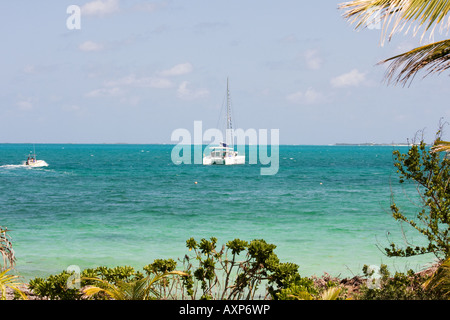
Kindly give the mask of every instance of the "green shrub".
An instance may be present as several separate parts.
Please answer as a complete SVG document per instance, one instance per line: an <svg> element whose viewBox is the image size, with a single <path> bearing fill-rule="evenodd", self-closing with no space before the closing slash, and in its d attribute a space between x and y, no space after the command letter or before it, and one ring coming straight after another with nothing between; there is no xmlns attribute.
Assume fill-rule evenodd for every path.
<svg viewBox="0 0 450 320"><path fill-rule="evenodd" d="M55 275L51 275L45 279L39 277L29 281L29 289L40 298L47 298L53 300L79 300L83 298L83 294L79 289L85 286L94 284L94 282L89 280L83 280L86 278L99 278L110 283L116 284L121 281L129 281L144 278L141 272L135 272L133 268L128 266L111 268L101 266L93 269L84 269L79 277L73 272L62 271L61 273Z"/></svg>
<svg viewBox="0 0 450 320"><path fill-rule="evenodd" d="M403 213L400 207L393 201L391 208L392 214L395 220L407 223L427 240L427 244L422 246L407 245L404 249L394 243L390 243L389 247L384 249L388 256L397 256L404 257L432 253L440 259L445 259L450 257L450 242L448 241L450 232L450 190L449 186L450 176L450 158L428 147L426 143L422 140L419 144L412 145L409 149L407 153L403 154L397 150L393 152L394 160L394 164L399 174L399 183L409 182L415 184L421 201L420 206L420 211L414 214L410 213ZM438 131L434 146L441 144L440 136L442 130Z"/></svg>
<svg viewBox="0 0 450 320"><path fill-rule="evenodd" d="M369 269L369 268L366 264L363 269L363 273L368 278L365 284L361 286L361 293L355 297L359 300L423 300L440 299L434 292L424 289L423 285L427 278L427 276L418 274L412 270L408 270L406 274L397 272L392 276L386 265L381 265L379 272L380 278L373 278L374 271Z"/></svg>
<svg viewBox="0 0 450 320"><path fill-rule="evenodd" d="M40 278L40 277L30 280L29 285L29 289L33 291L33 293L42 298L47 298L53 300L77 300L81 299L82 295L80 291L75 287L69 288L66 283L73 274L66 271L64 271L59 274L55 275L51 275L46 279Z"/></svg>
<svg viewBox="0 0 450 320"><path fill-rule="evenodd" d="M45 279L41 278L36 278L30 281L29 287L38 297L60 300L77 300L86 298L80 289L87 286L93 286L99 288L90 290L89 299L110 299L113 295L105 293L113 291L118 293L117 297L131 297L135 295L121 294L119 290L133 290L150 282L152 296L164 299L216 299L225 300L236 299L240 300L260 298L283 299L304 289L311 294L316 294L313 281L299 276L297 264L286 262L281 262L274 252L276 246L261 239L248 242L238 239L230 240L218 250L216 238L196 240L192 238L186 241L187 248L195 254L190 258L187 254L183 261L184 271L174 271L178 264L172 259L157 259L152 263L142 268L147 276L129 266L112 268L102 267L83 270L79 276L66 271L56 275L52 275ZM72 282L73 278L79 282ZM174 276L167 277L168 273Z"/></svg>
<svg viewBox="0 0 450 320"><path fill-rule="evenodd" d="M185 280L189 285L188 292L192 299L196 298L197 291L200 295L200 299L240 299L254 299L257 293L265 295L269 294L272 299L279 299L277 293L286 288L299 279L302 279L298 273L298 265L291 263L281 263L273 250L277 247L261 239L249 242L237 239L228 242L218 250L216 245L217 239L213 237L209 240L202 238L199 244L193 237L187 240L186 245L190 251L194 251L195 257L185 257L186 271L190 273L190 279ZM263 291L260 290L262 285L266 285ZM194 261L195 265L190 262Z"/></svg>

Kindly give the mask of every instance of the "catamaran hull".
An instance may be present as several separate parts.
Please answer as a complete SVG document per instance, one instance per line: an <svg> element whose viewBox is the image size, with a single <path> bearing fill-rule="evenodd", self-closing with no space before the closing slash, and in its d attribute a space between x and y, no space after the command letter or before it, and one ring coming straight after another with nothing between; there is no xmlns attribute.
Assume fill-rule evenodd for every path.
<svg viewBox="0 0 450 320"><path fill-rule="evenodd" d="M204 157L203 160L203 165L232 165L245 164L245 157L246 156L242 155L240 156L221 158L217 158L209 156Z"/></svg>
<svg viewBox="0 0 450 320"><path fill-rule="evenodd" d="M229 157L224 159L225 161L225 165L232 165L245 164L245 156L237 156L233 157Z"/></svg>

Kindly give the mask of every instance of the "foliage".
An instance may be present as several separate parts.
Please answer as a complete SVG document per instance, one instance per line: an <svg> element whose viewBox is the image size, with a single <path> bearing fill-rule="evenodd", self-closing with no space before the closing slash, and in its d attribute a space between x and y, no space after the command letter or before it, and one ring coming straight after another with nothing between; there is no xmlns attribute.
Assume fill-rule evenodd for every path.
<svg viewBox="0 0 450 320"><path fill-rule="evenodd" d="M395 220L406 222L420 233L425 236L428 242L428 246L416 246L408 245L403 249L391 242L390 247L385 249L388 256L399 256L406 257L414 255L429 253L433 253L439 258L448 258L450 255L449 233L450 229L450 190L449 186L450 178L450 160L435 152L431 152L423 140L420 144L412 146L406 154L401 154L398 150L394 152L395 167L400 175L400 184L408 180L416 184L421 197L422 207L415 219L410 219L404 214L400 212L400 209L395 202L391 206L391 210ZM441 139L436 139L437 143Z"/></svg>
<svg viewBox="0 0 450 320"><path fill-rule="evenodd" d="M13 290L18 295L23 299L27 299L26 295L20 290L19 286L21 283L16 281L18 278L18 276L8 274L12 269L15 263L16 258L12 246L11 237L7 233L9 230L5 227L0 226L0 254L2 257L3 264L0 267L0 294L1 292L0 300L6 300L6 289L9 288Z"/></svg>
<svg viewBox="0 0 450 320"><path fill-rule="evenodd" d="M157 281L153 281L152 286L154 291L154 295L164 299L170 298L175 299L177 298L181 290L181 295L185 294L184 293L183 288L183 283L188 275L186 272L175 271L176 266L177 262L172 259L156 259L153 263L148 265L143 268L145 270L148 277L152 276L161 278ZM171 275L177 275L177 277L168 277Z"/></svg>
<svg viewBox="0 0 450 320"><path fill-rule="evenodd" d="M3 264L0 269L0 270L4 270L8 269L8 264L12 267L14 266L15 260L14 249L13 251L11 239L9 235L7 235L8 229L5 227L0 226L0 253L2 257L3 263Z"/></svg>
<svg viewBox="0 0 450 320"><path fill-rule="evenodd" d="M216 245L217 239L213 237L209 240L202 238L199 244L195 239L191 238L185 241L189 251L194 251L195 257L186 256L183 263L187 264L186 270L190 276L184 280L189 287L188 292L192 299L196 298L197 293L200 292L200 299L254 299L262 284L267 285L267 291L273 299L278 299L277 293L301 278L298 273L298 265L291 263L281 263L274 252L275 245L267 243L263 240L254 240L249 242L238 239L229 241L218 250ZM190 262L194 260L196 262L195 266Z"/></svg>
<svg viewBox="0 0 450 320"><path fill-rule="evenodd" d="M97 281L91 279L96 279L110 283L114 285L121 282L127 282L144 278L141 272L135 272L133 268L128 266L111 268L101 266L96 268L83 270L80 275L76 276L74 272L62 271L60 274L52 275L45 279L38 277L29 281L29 288L38 296L42 298L48 298L52 300L82 300L83 294L79 289L84 286L93 285Z"/></svg>
<svg viewBox="0 0 450 320"><path fill-rule="evenodd" d="M366 264L363 269L364 275L368 278L366 284L361 286L361 293L355 297L359 300L423 300L440 299L441 296L430 290L424 288L423 284L426 280L427 276L415 273L410 269L405 275L404 273L396 272L392 277L386 265L381 265L378 273L378 278L373 276L375 271L370 269Z"/></svg>
<svg viewBox="0 0 450 320"><path fill-rule="evenodd" d="M46 297L52 300L77 300L81 299L81 294L76 287L69 288L67 284L69 277L73 274L66 271L64 271L59 274L51 275L46 279L38 277L29 281L29 288L35 294L39 297L44 298Z"/></svg>
<svg viewBox="0 0 450 320"><path fill-rule="evenodd" d="M396 33L406 29L406 33L411 29L415 30L413 35L416 35L421 27L425 27L421 38L430 30L430 39L438 25L442 31L450 26L449 20L445 18L450 11L450 2L443 0L355 0L340 4L340 9L345 9L344 17L352 23L356 23L356 29L375 23L379 25L382 32L382 41L386 38L390 39ZM390 62L386 77L391 80L395 78L395 82L406 84L409 80L414 78L419 71L426 68L429 74L442 72L450 67L450 40L444 40L424 45L388 59L381 62L383 63Z"/></svg>
<svg viewBox="0 0 450 320"><path fill-rule="evenodd" d="M291 282L289 286L280 290L277 294L277 298L280 300L312 300L320 292L315 288L314 283L311 279L305 278L299 278L292 282Z"/></svg>
<svg viewBox="0 0 450 320"><path fill-rule="evenodd" d="M30 281L29 287L38 297L60 300L78 300L85 299L108 300L191 299L218 299L222 300L239 299L255 299L262 284L266 286L262 292L268 295L263 297L278 300L341 300L349 298L363 300L416 300L448 298L450 279L450 260L444 262L432 277L416 274L411 270L406 274L397 272L392 276L384 264L377 273L366 266L362 269L367 280L358 293L349 297L340 279L328 277L318 279L301 277L297 271L298 267L291 263L281 263L273 251L277 247L262 240L245 241L237 239L228 242L218 251L215 238L203 239L199 242L192 238L186 241L188 247L195 255L191 257L186 256L183 262L187 266L187 270L175 271L177 263L171 259L158 259L143 268L144 274L128 266L111 268L103 267L83 270L80 275L74 277L74 273L64 271L59 274L50 276L46 279L38 278ZM71 283L71 279L78 280Z"/></svg>
<svg viewBox="0 0 450 320"><path fill-rule="evenodd" d="M6 274L12 269L7 269L0 273L0 294L1 292L0 300L6 300L6 289L8 288L12 289L16 293L24 300L27 300L27 297L22 291L19 287L21 283L15 281L19 277L14 275Z"/></svg>
<svg viewBox="0 0 450 320"><path fill-rule="evenodd" d="M450 258L442 262L435 272L433 274L423 285L425 289L434 291L440 296L446 299L450 299Z"/></svg>
<svg viewBox="0 0 450 320"><path fill-rule="evenodd" d="M268 286L261 292L270 294L272 298L278 299L278 293L284 288L301 283L307 283L306 279L300 277L297 270L298 266L292 263L281 263L274 252L275 245L267 243L263 240L254 240L250 242L237 239L227 242L220 251L216 249L217 238L203 239L198 243L192 238L186 241L188 249L196 254L193 258L186 255L183 262L186 266L185 271L175 271L176 263L173 259L166 260L158 259L143 268L146 276L130 267L117 267L112 269L105 267L83 270L78 280L79 286L69 285L75 274L65 271L59 274L50 276L46 279L38 278L31 280L29 286L37 296L63 300L70 299L83 299L87 297L97 299L147 299L151 298L202 299L254 299L262 283ZM83 292L78 289L84 287ZM312 286L312 282L307 285Z"/></svg>
<svg viewBox="0 0 450 320"><path fill-rule="evenodd" d="M91 278L85 279L99 282L98 286L88 286L82 290L87 297L92 297L95 295L102 293L106 294L110 298L116 300L149 300L159 298L160 296L154 286L158 282L171 275L186 275L179 271L173 271L167 272L167 271L162 274L157 274L154 276L149 276L128 282L124 281L118 281L115 285L104 280L96 278Z"/></svg>
<svg viewBox="0 0 450 320"><path fill-rule="evenodd" d="M303 288L297 286L293 286L287 289L283 289L279 294L279 299L282 300L339 300L339 296L343 288L336 287L332 287L324 291L320 294L316 295L312 294Z"/></svg>

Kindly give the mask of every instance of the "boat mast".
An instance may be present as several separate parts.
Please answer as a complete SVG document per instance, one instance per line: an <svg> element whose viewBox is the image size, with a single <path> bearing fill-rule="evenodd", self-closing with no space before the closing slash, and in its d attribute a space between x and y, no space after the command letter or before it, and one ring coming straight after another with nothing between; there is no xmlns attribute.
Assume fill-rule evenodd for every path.
<svg viewBox="0 0 450 320"><path fill-rule="evenodd" d="M229 87L229 80L227 76L227 123L226 138L226 142L228 146L233 147L234 143L233 142L233 129L231 115L231 103Z"/></svg>

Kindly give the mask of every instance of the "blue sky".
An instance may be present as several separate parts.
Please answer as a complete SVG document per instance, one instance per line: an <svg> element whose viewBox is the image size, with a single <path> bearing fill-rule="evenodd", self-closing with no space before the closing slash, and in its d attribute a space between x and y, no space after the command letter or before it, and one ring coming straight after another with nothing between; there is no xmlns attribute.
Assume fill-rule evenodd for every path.
<svg viewBox="0 0 450 320"><path fill-rule="evenodd" d="M322 144L370 142L379 143L404 142L423 128L432 140L441 117L449 118L447 74L433 75L424 79L417 77L410 87L388 85L382 81L386 66L375 65L382 60L418 45L419 39L403 34L396 35L391 42L380 45L380 29L356 30L346 21L337 7L341 1L300 1L296 0L268 1L199 1L140 1L136 0L46 1L3 1L0 5L2 50L0 64L0 142L35 143L171 143L171 133L177 128L192 130L194 121L202 120L204 129L217 127L226 87L226 80L229 76L233 105L235 126L244 129L279 129L281 144ZM81 30L71 30L66 27L68 5L78 5L81 9Z"/></svg>

